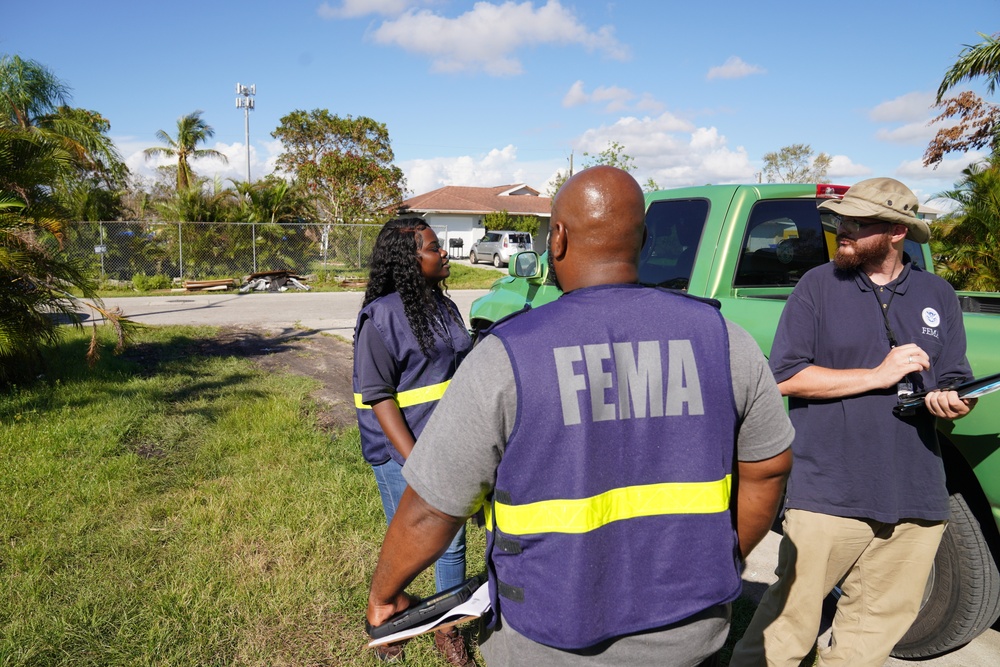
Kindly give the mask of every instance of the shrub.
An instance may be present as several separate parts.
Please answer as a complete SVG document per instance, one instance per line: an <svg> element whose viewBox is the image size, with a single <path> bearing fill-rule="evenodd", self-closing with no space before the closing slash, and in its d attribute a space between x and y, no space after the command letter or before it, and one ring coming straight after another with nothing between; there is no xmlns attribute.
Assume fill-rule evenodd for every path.
<svg viewBox="0 0 1000 667"><path fill-rule="evenodd" d="M132 283L133 287L138 291L145 292L154 290L169 289L172 285L171 277L161 274L147 276L143 273L133 274Z"/></svg>

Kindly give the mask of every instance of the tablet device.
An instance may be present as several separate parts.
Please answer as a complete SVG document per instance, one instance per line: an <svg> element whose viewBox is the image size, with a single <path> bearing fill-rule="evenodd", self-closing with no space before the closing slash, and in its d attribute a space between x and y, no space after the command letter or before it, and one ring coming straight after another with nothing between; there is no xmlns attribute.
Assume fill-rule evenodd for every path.
<svg viewBox="0 0 1000 667"><path fill-rule="evenodd" d="M961 398L976 398L1000 390L1000 373L973 379L953 386L940 387L941 390L956 390ZM924 406L923 400L927 394L935 389L927 391L910 394L902 397L898 405L893 408L893 413L902 416L912 416L919 409Z"/></svg>
<svg viewBox="0 0 1000 667"><path fill-rule="evenodd" d="M468 579L461 584L421 600L378 626L371 626L366 619L366 629L371 639L378 639L430 621L441 616L450 610L466 601L482 584L485 580L485 574L481 574Z"/></svg>

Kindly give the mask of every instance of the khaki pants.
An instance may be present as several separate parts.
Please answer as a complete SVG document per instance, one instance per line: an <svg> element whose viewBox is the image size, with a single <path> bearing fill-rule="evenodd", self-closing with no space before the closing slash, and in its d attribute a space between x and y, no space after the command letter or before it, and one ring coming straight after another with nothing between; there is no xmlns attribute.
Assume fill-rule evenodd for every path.
<svg viewBox="0 0 1000 667"><path fill-rule="evenodd" d="M907 521L896 524L832 516L792 508L786 512L776 574L779 580L767 590L743 638L736 644L730 667L797 667L814 646L820 628L823 598L846 576L833 622L831 646L820 649L818 666L880 667L915 619L935 555L945 526L945 522Z"/></svg>

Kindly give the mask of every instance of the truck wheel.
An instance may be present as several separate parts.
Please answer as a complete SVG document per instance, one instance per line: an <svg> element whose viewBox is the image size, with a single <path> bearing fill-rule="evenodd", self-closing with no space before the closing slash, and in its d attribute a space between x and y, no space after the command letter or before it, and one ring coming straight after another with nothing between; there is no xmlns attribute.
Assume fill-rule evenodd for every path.
<svg viewBox="0 0 1000 667"><path fill-rule="evenodd" d="M493 264L495 268L500 268L502 264L500 257L497 253L493 257Z"/></svg>
<svg viewBox="0 0 1000 667"><path fill-rule="evenodd" d="M950 495L951 519L944 533L925 592L921 609L912 626L892 651L894 657L908 659L932 657L963 646L992 625L1000 614L1000 575L990 553L977 521L961 494Z"/></svg>
<svg viewBox="0 0 1000 667"><path fill-rule="evenodd" d="M469 256L469 260L471 264L475 264L477 263L477 259L475 251L471 251Z"/></svg>

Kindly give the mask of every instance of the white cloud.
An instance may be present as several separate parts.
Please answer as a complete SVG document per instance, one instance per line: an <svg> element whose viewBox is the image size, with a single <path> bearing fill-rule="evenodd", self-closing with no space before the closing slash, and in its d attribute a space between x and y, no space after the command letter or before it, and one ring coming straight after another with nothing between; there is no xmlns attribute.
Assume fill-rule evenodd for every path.
<svg viewBox="0 0 1000 667"><path fill-rule="evenodd" d="M903 162L896 170L896 175L902 180L934 181L943 184L937 189L942 190L952 187L954 183L960 179L963 171L971 164L981 161L987 157L986 153L973 152L964 154L959 157L943 160L936 169L923 166L922 158Z"/></svg>
<svg viewBox="0 0 1000 667"><path fill-rule="evenodd" d="M895 128L880 128L875 135L878 140L898 144L928 144L936 134L939 129L951 125L946 123L929 125L929 119L922 122L909 123Z"/></svg>
<svg viewBox="0 0 1000 667"><path fill-rule="evenodd" d="M343 0L338 4L332 4L324 1L317 9L317 14L323 19L343 19L356 18L372 14L378 14L384 16L397 16L413 6L423 4L412 0Z"/></svg>
<svg viewBox="0 0 1000 667"><path fill-rule="evenodd" d="M848 156L842 155L833 155L827 173L826 181L841 184L852 184L856 181L871 175L871 169L863 165L858 164L852 161Z"/></svg>
<svg viewBox="0 0 1000 667"><path fill-rule="evenodd" d="M535 45L579 45L590 51L599 51L612 58L622 60L627 59L628 49L615 38L613 28L606 25L593 32L579 22L572 11L563 7L557 0L548 0L545 5L535 8L532 2L494 4L489 2L477 2L471 10L455 18L447 18L428 10L410 9L397 18L385 21L371 33L372 39L378 44L398 46L404 50L431 57L433 71L446 72L482 71L494 76L508 76L522 73L521 61L513 54Z"/></svg>
<svg viewBox="0 0 1000 667"><path fill-rule="evenodd" d="M494 149L485 154L474 156L441 157L401 161L398 165L404 172L407 183L408 196L425 193L448 185L482 187L489 187L507 184L524 183L544 193L548 180L559 167L560 160L519 161L516 146L508 145L501 149Z"/></svg>
<svg viewBox="0 0 1000 667"><path fill-rule="evenodd" d="M729 148L727 139L714 127L699 127L668 112L655 117L623 117L613 124L587 130L575 143L575 147L592 155L600 153L613 141L623 145L623 152L634 159L635 169L633 174L641 184L651 177L662 187L676 187L711 183L750 182L755 170L744 147Z"/></svg>
<svg viewBox="0 0 1000 667"><path fill-rule="evenodd" d="M931 124L932 119L937 116L937 111L932 108L935 94L927 92L912 92L882 103L871 110L868 115L872 122L887 125L877 130L875 136L879 141L903 145L927 145L941 129L952 127L957 124L957 120L951 119Z"/></svg>
<svg viewBox="0 0 1000 667"><path fill-rule="evenodd" d="M571 87L564 97L562 105L567 108L589 103L604 106L604 111L611 113L620 113L629 108L631 101L637 96L629 90L616 86L600 86L596 88L589 94L585 91L583 81L578 79ZM655 101L648 93L643 96L641 102L647 109L655 106Z"/></svg>
<svg viewBox="0 0 1000 667"><path fill-rule="evenodd" d="M654 113L658 113L664 110L665 106L663 103L657 100L649 93L643 93L639 101L635 106L636 110L652 114Z"/></svg>
<svg viewBox="0 0 1000 667"><path fill-rule="evenodd" d="M878 105L869 113L869 117L872 121L882 123L911 123L921 121L925 122L933 116L931 109L935 97L933 93L925 92L911 92Z"/></svg>
<svg viewBox="0 0 1000 667"><path fill-rule="evenodd" d="M710 80L718 78L723 79L728 79L743 78L755 74L762 74L767 72L761 66L753 65L747 63L737 56L730 56L723 65L710 68L707 74L706 78Z"/></svg>
<svg viewBox="0 0 1000 667"><path fill-rule="evenodd" d="M246 145L241 142L229 144L219 142L209 147L227 156L228 164L217 158L205 158L192 161L191 166L197 176L210 179L220 178L224 186L229 186L228 179L245 181L247 174L247 162ZM147 160L143 153L144 149L158 145L156 142L141 142L132 137L119 137L114 139L117 148L124 157L126 164L134 175L146 180L154 180L157 175L157 168L176 164L176 159L160 156ZM275 171L277 158L281 151L281 141L275 140L255 145L251 143L250 152L251 179L257 180Z"/></svg>
<svg viewBox="0 0 1000 667"><path fill-rule="evenodd" d="M586 103L591 99L584 89L584 85L582 80L578 80L569 89L563 99L562 106L568 108L581 105Z"/></svg>
<svg viewBox="0 0 1000 667"><path fill-rule="evenodd" d="M606 87L600 86L591 94L591 99L596 103L606 103L605 110L609 112L615 112L623 110L629 101L633 99L635 95L626 89L615 86Z"/></svg>

